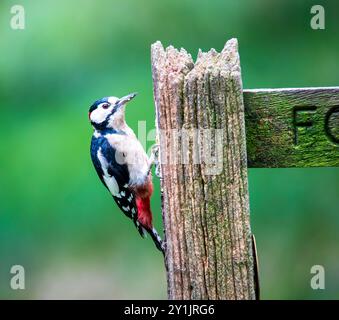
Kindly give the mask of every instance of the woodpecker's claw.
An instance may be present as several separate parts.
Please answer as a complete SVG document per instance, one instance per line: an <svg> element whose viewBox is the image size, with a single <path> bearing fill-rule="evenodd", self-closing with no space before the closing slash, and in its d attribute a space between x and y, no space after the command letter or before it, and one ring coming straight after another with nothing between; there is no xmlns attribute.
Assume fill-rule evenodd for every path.
<svg viewBox="0 0 339 320"><path fill-rule="evenodd" d="M158 160L159 152L159 144L153 144L151 148L151 158L153 161L153 163Z"/></svg>
<svg viewBox="0 0 339 320"><path fill-rule="evenodd" d="M151 148L151 154L150 159L151 163L155 165L155 175L160 178L161 178L160 164L159 161L159 151L160 147L159 144L154 144Z"/></svg>

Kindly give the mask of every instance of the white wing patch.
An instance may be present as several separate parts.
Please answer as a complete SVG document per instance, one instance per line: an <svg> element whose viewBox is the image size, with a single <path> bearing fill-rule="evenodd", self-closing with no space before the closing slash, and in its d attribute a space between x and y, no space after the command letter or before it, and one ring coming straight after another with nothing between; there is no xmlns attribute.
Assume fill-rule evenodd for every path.
<svg viewBox="0 0 339 320"><path fill-rule="evenodd" d="M110 176L107 171L108 165L106 158L103 155L101 151L101 147L100 147L97 153L97 156L100 162L103 173L104 173L103 178L108 188L112 195L118 198L121 198L119 187L119 186L114 176Z"/></svg>

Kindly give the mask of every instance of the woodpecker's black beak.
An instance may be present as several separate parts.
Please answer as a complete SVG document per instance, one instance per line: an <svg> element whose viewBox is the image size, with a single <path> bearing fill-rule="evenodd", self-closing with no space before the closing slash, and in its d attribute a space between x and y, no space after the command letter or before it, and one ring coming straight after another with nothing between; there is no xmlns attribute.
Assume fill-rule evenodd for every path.
<svg viewBox="0 0 339 320"><path fill-rule="evenodd" d="M127 95L121 98L117 101L117 105L120 107L124 105L133 99L137 94L138 93L134 93Z"/></svg>

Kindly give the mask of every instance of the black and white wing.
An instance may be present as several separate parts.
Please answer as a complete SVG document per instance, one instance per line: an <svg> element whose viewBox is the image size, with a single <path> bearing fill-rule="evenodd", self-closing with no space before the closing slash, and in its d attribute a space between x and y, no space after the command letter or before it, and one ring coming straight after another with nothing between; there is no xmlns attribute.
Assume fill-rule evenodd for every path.
<svg viewBox="0 0 339 320"><path fill-rule="evenodd" d="M140 234L144 237L144 231L137 220L137 209L134 192L129 187L129 181L130 179L127 165L118 163L116 159L116 151L109 143L105 137L93 137L91 145L91 158L98 175L102 182L110 192L118 206L124 214L133 220Z"/></svg>

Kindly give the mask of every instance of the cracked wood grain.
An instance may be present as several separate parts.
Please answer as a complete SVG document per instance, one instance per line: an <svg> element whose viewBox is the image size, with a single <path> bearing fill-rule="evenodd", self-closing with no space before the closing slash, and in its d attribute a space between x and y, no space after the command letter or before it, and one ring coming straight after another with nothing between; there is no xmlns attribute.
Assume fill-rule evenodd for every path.
<svg viewBox="0 0 339 320"><path fill-rule="evenodd" d="M166 261L168 289L168 298L173 299L255 299L254 266L250 225L244 111L240 65L236 38L227 42L222 52L218 53L213 49L206 53L199 52L196 63L184 49L178 50L172 47L164 49L160 42L152 44L152 70L156 111L156 123L160 153L162 207L166 245Z"/></svg>

